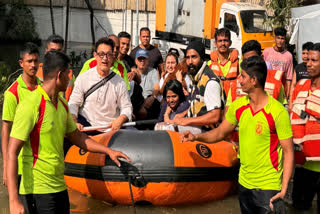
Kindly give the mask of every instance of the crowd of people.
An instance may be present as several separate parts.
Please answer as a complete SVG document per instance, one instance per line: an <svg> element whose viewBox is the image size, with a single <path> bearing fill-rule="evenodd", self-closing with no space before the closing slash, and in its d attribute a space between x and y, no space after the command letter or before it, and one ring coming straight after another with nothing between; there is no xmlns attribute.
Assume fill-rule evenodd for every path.
<svg viewBox="0 0 320 214"><path fill-rule="evenodd" d="M119 158L130 160L125 154L104 147L89 138L87 134L96 135L105 131L98 129L87 133L81 132L84 127L105 126L106 129L117 131L128 121L156 119L165 126L172 124L201 130L201 134L189 132L181 133L183 142L201 141L211 143L227 140L237 145L240 162L239 183L238 189L240 206L242 213L269 213L273 210L280 214L285 212L284 200L291 176L294 178L292 197L294 209L309 210L313 199L317 193L317 206L320 211L320 43L315 44L308 42L303 45L302 63L293 68L293 58L290 52L286 50L286 30L282 28L274 29L275 45L262 51L260 43L253 39L243 44L240 57L238 50L230 48L232 43L230 31L224 27L215 31L216 50L211 53L208 61L204 45L199 41L190 42L185 51L184 59L179 62L179 52L172 50L165 56L164 61L158 48L150 44L151 31L145 27L140 29L140 44L130 52L131 36L126 32L101 38L96 42L92 58L85 62L77 78L69 67L70 60L63 52L64 41L60 35L53 35L48 38L45 51L44 62L40 64L38 46L28 42L20 53L19 63L24 71L5 93L2 120L3 182L8 187L11 213L20 213L24 211L31 213L69 213L69 202L63 177L64 163L64 137L76 145L89 151L108 154L115 163L120 166ZM135 129L133 126L124 129Z"/></svg>

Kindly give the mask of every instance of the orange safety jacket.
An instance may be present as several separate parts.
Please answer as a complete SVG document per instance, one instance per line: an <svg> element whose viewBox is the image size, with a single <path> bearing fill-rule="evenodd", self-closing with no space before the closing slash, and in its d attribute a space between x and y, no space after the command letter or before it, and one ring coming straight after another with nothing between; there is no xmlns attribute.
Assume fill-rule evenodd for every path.
<svg viewBox="0 0 320 214"><path fill-rule="evenodd" d="M74 78L72 69L69 70L68 78L69 76L69 81L68 86L65 92L64 91L64 96L67 102L68 100L69 102L69 99L71 95L74 85ZM36 76L43 82L43 63L40 63L39 66Z"/></svg>
<svg viewBox="0 0 320 214"><path fill-rule="evenodd" d="M311 80L307 79L301 79L297 84L294 90L293 95L293 105L290 116L291 118L291 123L293 134L293 142L299 145L302 149L303 155L313 158L320 161L320 87L311 92Z"/></svg>
<svg viewBox="0 0 320 214"><path fill-rule="evenodd" d="M223 73L218 62L218 51L213 51L210 55L211 60L211 64L209 64L209 66L213 71L220 79L223 87L227 97L229 93L229 90L231 90L231 97L233 102L236 98L237 78L239 74L238 52L236 49L235 49L231 51L229 60L231 61L231 65L229 70L226 76L225 77Z"/></svg>
<svg viewBox="0 0 320 214"><path fill-rule="evenodd" d="M265 84L264 90L269 93L269 95L278 100L279 95L281 90L282 83L282 79L284 72L279 70L268 70ZM248 94L242 91L241 86L239 80L240 77L238 77L237 80L236 99L237 99Z"/></svg>

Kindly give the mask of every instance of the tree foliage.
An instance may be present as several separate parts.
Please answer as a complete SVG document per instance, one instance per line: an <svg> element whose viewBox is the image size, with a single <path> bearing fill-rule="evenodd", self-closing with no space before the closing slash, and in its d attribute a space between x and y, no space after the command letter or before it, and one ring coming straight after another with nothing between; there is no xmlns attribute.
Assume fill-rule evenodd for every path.
<svg viewBox="0 0 320 214"><path fill-rule="evenodd" d="M288 27L289 22L291 17L291 12L290 10L291 8L299 6L301 4L302 0L268 0L270 1L266 4L267 8L273 10L274 15L271 18L271 22L272 26L279 27Z"/></svg>
<svg viewBox="0 0 320 214"><path fill-rule="evenodd" d="M6 21L6 31L4 35L2 36L5 40L18 41L30 41L37 42L37 44L40 39L39 40L39 36L35 29L36 29L36 25L32 12L26 5L22 4L12 4L11 6L10 4L10 9L6 15L5 17Z"/></svg>
<svg viewBox="0 0 320 214"><path fill-rule="evenodd" d="M5 91L15 80L21 73L21 69L17 70L17 71L12 73L12 69L11 68L6 62L2 61L0 61L0 110L1 108L3 103L3 95ZM0 111L1 113L1 110Z"/></svg>

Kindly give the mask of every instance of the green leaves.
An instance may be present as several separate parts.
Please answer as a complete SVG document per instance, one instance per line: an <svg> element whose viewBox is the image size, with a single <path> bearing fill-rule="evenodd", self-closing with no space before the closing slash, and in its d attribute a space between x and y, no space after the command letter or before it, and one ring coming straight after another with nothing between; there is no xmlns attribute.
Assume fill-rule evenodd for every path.
<svg viewBox="0 0 320 214"><path fill-rule="evenodd" d="M271 0L266 4L267 8L272 10L274 15L271 18L270 17L272 26L277 27L284 27L284 28L288 27L291 16L291 12L290 10L291 8L299 6L302 2L302 0Z"/></svg>
<svg viewBox="0 0 320 214"><path fill-rule="evenodd" d="M0 36L6 40L17 41L35 41L33 42L40 40L38 34L35 29L36 29L36 25L34 19L31 9L26 6L27 5L16 3L18 4L15 4L9 5L9 11L4 13L6 24L6 29L5 34Z"/></svg>

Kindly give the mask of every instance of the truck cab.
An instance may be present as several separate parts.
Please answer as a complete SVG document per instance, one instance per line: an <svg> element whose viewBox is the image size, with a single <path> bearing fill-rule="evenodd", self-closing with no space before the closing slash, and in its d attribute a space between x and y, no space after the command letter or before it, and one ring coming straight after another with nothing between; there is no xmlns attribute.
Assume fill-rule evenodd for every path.
<svg viewBox="0 0 320 214"><path fill-rule="evenodd" d="M206 48L206 54L208 55L216 48L214 44L214 36L216 29L224 27L230 29L232 44L231 48L236 48L241 55L241 48L244 43L249 40L256 40L260 42L263 50L268 47L272 47L274 43L273 34L271 26L267 24L268 17L265 8L254 4L238 2L240 0L198 0L196 5L194 0L157 0L156 9L156 38L153 38L153 43L158 46L164 57L170 49L175 49L180 53L180 57L183 58L185 49L190 42L195 40L202 41Z"/></svg>
<svg viewBox="0 0 320 214"><path fill-rule="evenodd" d="M219 28L226 28L230 30L231 34L232 46L230 47L238 49L240 54L242 45L247 41L251 40L255 40L259 41L263 50L268 47L272 47L274 43L272 28L270 25L266 24L268 17L264 8L258 5L250 4L246 3L232 2L222 4L220 12Z"/></svg>

